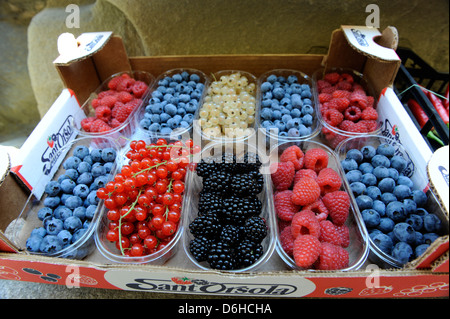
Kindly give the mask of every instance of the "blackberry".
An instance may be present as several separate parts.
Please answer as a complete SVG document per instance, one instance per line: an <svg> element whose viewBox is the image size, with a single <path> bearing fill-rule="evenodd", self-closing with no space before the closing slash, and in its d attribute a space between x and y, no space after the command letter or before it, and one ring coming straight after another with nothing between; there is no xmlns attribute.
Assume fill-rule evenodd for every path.
<svg viewBox="0 0 450 319"><path fill-rule="evenodd" d="M236 250L237 251L236 258L237 263L239 268L244 268L249 266L253 264L263 255L264 251L263 246L259 243L255 243L247 239L240 242Z"/></svg>
<svg viewBox="0 0 450 319"><path fill-rule="evenodd" d="M236 158L234 154L229 153L226 153L222 154L221 162L218 166L225 171L231 173L235 173L235 172L237 168Z"/></svg>
<svg viewBox="0 0 450 319"><path fill-rule="evenodd" d="M196 217L189 225L189 229L194 237L198 237L203 236L211 239L216 237L220 233L222 226L219 219L216 214L212 213L208 213L201 216Z"/></svg>
<svg viewBox="0 0 450 319"><path fill-rule="evenodd" d="M242 196L256 195L260 193L263 189L264 183L262 173L254 171L249 173L239 174L234 175L232 179L230 187L232 192L237 195Z"/></svg>
<svg viewBox="0 0 450 319"><path fill-rule="evenodd" d="M265 220L261 217L257 216L253 216L246 220L243 229L245 237L246 238L255 243L261 243L264 238L266 237L267 233L267 228Z"/></svg>
<svg viewBox="0 0 450 319"><path fill-rule="evenodd" d="M238 226L227 224L229 225L224 225L221 232L219 236L219 240L233 247L236 246L240 239L240 234L239 236L240 229Z"/></svg>
<svg viewBox="0 0 450 319"><path fill-rule="evenodd" d="M206 261L207 255L208 252L211 245L212 241L205 237L202 236L194 238L189 245L189 249L194 258L199 262Z"/></svg>
<svg viewBox="0 0 450 319"><path fill-rule="evenodd" d="M223 199L223 209L222 213L221 218L224 222L228 224L239 225L243 225L248 218L252 216L256 216L260 214L262 205L258 198L253 196L242 198L232 195L228 198Z"/></svg>
<svg viewBox="0 0 450 319"><path fill-rule="evenodd" d="M241 158L237 159L237 169L241 172L258 172L262 164L258 155L258 154L250 152L246 152Z"/></svg>
<svg viewBox="0 0 450 319"><path fill-rule="evenodd" d="M236 268L236 263L233 248L227 244L219 241L211 245L207 255L207 261L211 268L215 269L224 270L231 270Z"/></svg>
<svg viewBox="0 0 450 319"><path fill-rule="evenodd" d="M225 193L229 191L230 184L232 179L232 175L230 173L220 170L219 171L215 171L211 172L208 176L204 176L203 179L203 191L218 193Z"/></svg>
<svg viewBox="0 0 450 319"><path fill-rule="evenodd" d="M198 176L202 177L209 176L211 172L213 172L215 168L215 164L212 162L206 159L207 160L203 159L197 164L196 168L196 172Z"/></svg>
<svg viewBox="0 0 450 319"><path fill-rule="evenodd" d="M198 210L198 214L201 215L205 214L209 212L217 214L221 214L223 205L222 196L218 194L214 193L204 192L202 191L199 196Z"/></svg>

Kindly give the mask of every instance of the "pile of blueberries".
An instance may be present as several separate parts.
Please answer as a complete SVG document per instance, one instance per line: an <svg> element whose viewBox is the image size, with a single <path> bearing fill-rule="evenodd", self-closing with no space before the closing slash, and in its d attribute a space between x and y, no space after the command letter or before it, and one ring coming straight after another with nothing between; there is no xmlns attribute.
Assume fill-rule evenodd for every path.
<svg viewBox="0 0 450 319"><path fill-rule="evenodd" d="M283 137L303 137L312 134L312 128L315 117L315 111L312 93L310 85L306 84L300 84L297 75L290 75L286 77L272 74L265 79L267 80L260 85L261 95L261 104L260 117L261 127L274 132L278 131L278 136Z"/></svg>
<svg viewBox="0 0 450 319"><path fill-rule="evenodd" d="M152 134L170 135L174 129L188 129L192 124L194 119L194 115L198 108L204 89L204 84L198 74L183 71L183 72L174 74L171 76L167 76L158 81L156 90L153 91L147 106L143 117L140 121L140 126Z"/></svg>
<svg viewBox="0 0 450 319"><path fill-rule="evenodd" d="M340 162L343 168L372 241L380 250L396 259L399 263L404 264L422 255L432 242L438 238L441 227L441 221L435 214L427 211L427 195L421 190L414 189L413 181L404 174L407 170L408 161L402 155L397 153L395 147L387 143L382 143L376 148L368 145L358 149L352 149L347 152L346 158Z"/></svg>
<svg viewBox="0 0 450 319"><path fill-rule="evenodd" d="M79 145L74 148L72 156L68 157L63 163L64 173L55 180L48 182L45 188L45 197L42 208L38 211L37 216L42 222L42 226L33 229L26 243L27 251L53 254L74 243L86 233L97 210L99 200L96 194L97 189L104 187L109 180L116 156L116 150L112 148L95 149L89 150L85 145ZM88 252L83 249L79 249L64 257L82 259Z"/></svg>

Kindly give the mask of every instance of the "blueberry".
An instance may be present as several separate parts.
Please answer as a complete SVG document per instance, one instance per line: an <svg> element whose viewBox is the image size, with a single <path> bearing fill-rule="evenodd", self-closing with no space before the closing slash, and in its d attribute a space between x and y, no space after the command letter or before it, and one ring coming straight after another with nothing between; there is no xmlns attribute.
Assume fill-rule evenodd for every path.
<svg viewBox="0 0 450 319"><path fill-rule="evenodd" d="M48 235L57 235L63 228L63 222L61 219L55 218L51 218L50 222L49 220L45 228Z"/></svg>
<svg viewBox="0 0 450 319"><path fill-rule="evenodd" d="M57 181L51 181L47 183L45 187L45 194L46 192L49 196L53 197L58 195L60 191L61 190L60 185Z"/></svg>
<svg viewBox="0 0 450 319"><path fill-rule="evenodd" d="M397 181L399 177L399 174L397 170L391 167L392 168L388 168L389 176L387 176L391 178L395 181Z"/></svg>
<svg viewBox="0 0 450 319"><path fill-rule="evenodd" d="M66 170L71 168L76 169L78 165L81 161L81 159L80 158L75 156L71 156L64 161L63 166Z"/></svg>
<svg viewBox="0 0 450 319"><path fill-rule="evenodd" d="M69 169L65 171L65 175L67 175L69 179L73 180L74 181L79 177L79 173L77 169ZM91 165L90 163L86 162L84 162L89 164Z"/></svg>
<svg viewBox="0 0 450 319"><path fill-rule="evenodd" d="M374 167L381 166L388 168L389 168L391 164L389 158L386 157L386 156L378 154L377 154L372 157L371 162Z"/></svg>
<svg viewBox="0 0 450 319"><path fill-rule="evenodd" d="M350 184L350 188L352 191L355 197L359 196L364 194L366 190L366 186L363 183L359 182L354 182Z"/></svg>
<svg viewBox="0 0 450 319"><path fill-rule="evenodd" d="M416 231L415 238L415 242L412 244L416 246L426 243L424 241L424 237L422 233L418 231Z"/></svg>
<svg viewBox="0 0 450 319"><path fill-rule="evenodd" d="M39 220L43 221L46 217L52 216L53 211L49 206L48 208L47 206L40 209L39 210L37 214Z"/></svg>
<svg viewBox="0 0 450 319"><path fill-rule="evenodd" d="M73 193L74 195L79 197L83 199L86 198L90 191L88 186L84 184L79 184L74 188Z"/></svg>
<svg viewBox="0 0 450 319"><path fill-rule="evenodd" d="M378 229L384 233L386 234L394 230L395 222L391 219L387 217L382 217L381 219L380 217L380 222L378 226Z"/></svg>
<svg viewBox="0 0 450 319"><path fill-rule="evenodd" d="M390 161L390 166L394 168L400 173L405 169L407 165L407 161L401 156L400 155L396 155L392 157Z"/></svg>
<svg viewBox="0 0 450 319"><path fill-rule="evenodd" d="M107 173L105 167L103 165L99 164L97 165L93 165L91 169L91 171L92 177L96 178L96 177L105 175Z"/></svg>
<svg viewBox="0 0 450 319"><path fill-rule="evenodd" d="M72 235L68 230L61 230L57 235L57 236L61 241L63 245L63 246L67 246L71 243Z"/></svg>
<svg viewBox="0 0 450 319"><path fill-rule="evenodd" d="M405 243L411 244L415 242L415 234L416 232L413 227L409 224L404 222L400 222L395 225L393 230L394 234L398 239L400 241L407 242Z"/></svg>
<svg viewBox="0 0 450 319"><path fill-rule="evenodd" d="M85 228L80 227L80 228L76 230L73 234L72 239L72 243L74 243L78 241L87 231L87 229Z"/></svg>
<svg viewBox="0 0 450 319"><path fill-rule="evenodd" d="M314 113L314 109L310 104L306 104L305 100L303 100L303 105L301 109L302 116L303 115L313 115Z"/></svg>
<svg viewBox="0 0 450 319"><path fill-rule="evenodd" d="M382 217L385 216L386 212L386 205L380 200L374 200L373 203L372 209L376 210Z"/></svg>
<svg viewBox="0 0 450 319"><path fill-rule="evenodd" d="M272 120L272 110L269 108L263 108L260 113L260 117L264 120L270 120L268 121Z"/></svg>
<svg viewBox="0 0 450 319"><path fill-rule="evenodd" d="M116 157L116 152L114 148L109 147L107 148L103 148L101 156L103 161L106 162L114 162Z"/></svg>
<svg viewBox="0 0 450 319"><path fill-rule="evenodd" d="M43 240L43 237L35 235L31 235L27 240L26 243L26 247L28 251L35 252L39 252L40 250L40 246Z"/></svg>
<svg viewBox="0 0 450 319"><path fill-rule="evenodd" d="M377 247L382 251L387 254L390 255L394 246L392 239L387 235L382 233L380 234L378 234L373 237L372 240Z"/></svg>
<svg viewBox="0 0 450 319"><path fill-rule="evenodd" d="M423 242L427 244L431 244L430 245L439 237L436 233L425 233L423 236Z"/></svg>
<svg viewBox="0 0 450 319"><path fill-rule="evenodd" d="M80 219L77 217L72 216L72 217L67 218L64 222L64 228L72 233L82 227L82 223Z"/></svg>
<svg viewBox="0 0 450 319"><path fill-rule="evenodd" d="M177 108L174 104L170 103L164 106L164 112L168 114L170 116L174 116L177 112Z"/></svg>
<svg viewBox="0 0 450 319"><path fill-rule="evenodd" d="M78 217L80 220L84 220L86 216L86 208L83 206L82 206L75 208L73 211L73 215L74 217Z"/></svg>
<svg viewBox="0 0 450 319"><path fill-rule="evenodd" d="M85 157L89 155L89 150L86 146L82 145L79 145L74 148L73 155L81 159L82 160L84 160Z"/></svg>
<svg viewBox="0 0 450 319"><path fill-rule="evenodd" d="M85 215L86 219L91 220L94 216L97 209L97 205L90 205L86 208Z"/></svg>
<svg viewBox="0 0 450 319"><path fill-rule="evenodd" d="M187 103L185 108L187 113L195 114L194 113L196 112L198 105L199 104L195 103L192 99L191 101Z"/></svg>
<svg viewBox="0 0 450 319"><path fill-rule="evenodd" d="M305 115L301 118L302 122L305 126L312 126L313 122L313 116L311 114L307 114Z"/></svg>
<svg viewBox="0 0 450 319"><path fill-rule="evenodd" d="M82 205L83 202L81 198L78 196L73 195L66 199L65 204L66 207L70 209L74 209Z"/></svg>
<svg viewBox="0 0 450 319"><path fill-rule="evenodd" d="M83 161L83 162L80 163L77 168L78 173L81 174L86 172L90 172L91 170L91 165L88 163Z"/></svg>
<svg viewBox="0 0 450 319"><path fill-rule="evenodd" d="M423 191L419 190L413 190L412 193L412 199L414 200L418 207L424 207L427 202L427 196Z"/></svg>
<svg viewBox="0 0 450 319"><path fill-rule="evenodd" d="M406 212L408 215L413 213L415 212L417 208L417 204L411 199L404 199L403 202L403 204L405 208Z"/></svg>
<svg viewBox="0 0 450 319"><path fill-rule="evenodd" d="M430 245L428 244L420 244L422 245L418 245L415 249L415 254L416 258L422 255L427 250Z"/></svg>
<svg viewBox="0 0 450 319"><path fill-rule="evenodd" d="M354 182L360 182L363 174L358 169L347 171L345 175L347 179L350 184Z"/></svg>
<svg viewBox="0 0 450 319"><path fill-rule="evenodd" d="M191 95L189 94L180 94L179 97L179 102L184 103L188 103L191 99ZM165 111L169 114L170 114L167 110ZM176 110L176 105L175 108Z"/></svg>
<svg viewBox="0 0 450 319"><path fill-rule="evenodd" d="M414 186L413 182L412 181L409 177L402 175L400 175L397 180L397 185L403 185L407 186L412 189Z"/></svg>
<svg viewBox="0 0 450 319"><path fill-rule="evenodd" d="M389 169L385 167L379 166L377 167L375 167L373 171L373 175L375 175L378 180L383 180L381 179L386 178L390 177L389 173Z"/></svg>
<svg viewBox="0 0 450 319"><path fill-rule="evenodd" d="M275 120L280 120L282 116L282 115L281 111L277 110L274 110L272 113L272 119Z"/></svg>
<svg viewBox="0 0 450 319"><path fill-rule="evenodd" d="M397 223L399 222L403 222L406 218L406 212L404 206L401 202L395 201L393 201L386 205L386 216L390 218L395 222Z"/></svg>
<svg viewBox="0 0 450 319"><path fill-rule="evenodd" d="M301 108L303 105L303 103L300 95L298 94L292 94L291 97L291 103L294 108Z"/></svg>
<svg viewBox="0 0 450 319"><path fill-rule="evenodd" d="M299 132L300 136L307 136L311 134L311 128L304 126L306 125L300 124L299 128Z"/></svg>
<svg viewBox="0 0 450 319"><path fill-rule="evenodd" d="M272 83L266 81L262 83L260 88L262 93L269 91L271 91L273 87L272 84Z"/></svg>
<svg viewBox="0 0 450 319"><path fill-rule="evenodd" d="M96 190L92 190L89 194L86 199L89 204L92 205L98 205L99 201L99 199L96 194Z"/></svg>
<svg viewBox="0 0 450 319"><path fill-rule="evenodd" d="M31 231L30 236L38 236L42 238L46 235L47 235L47 232L45 228L43 227L37 227L35 228Z"/></svg>
<svg viewBox="0 0 450 319"><path fill-rule="evenodd" d="M90 154L92 158L93 161L96 162L100 162L102 159L102 149L93 149Z"/></svg>
<svg viewBox="0 0 450 319"><path fill-rule="evenodd" d="M361 182L365 184L368 188L368 186L373 186L377 185L377 179L375 175L371 173L367 173L362 175Z"/></svg>
<svg viewBox="0 0 450 319"><path fill-rule="evenodd" d="M439 230L441 226L441 221L436 215L432 214L428 214L424 216L423 219L424 225L423 223L424 228L426 231L431 233L439 231Z"/></svg>
<svg viewBox="0 0 450 319"><path fill-rule="evenodd" d="M96 190L100 188L105 187L108 181L108 177L104 175L96 177L90 186L90 191Z"/></svg>
<svg viewBox="0 0 450 319"><path fill-rule="evenodd" d="M67 194L71 194L72 193L74 188L75 188L76 184L73 180L69 179L66 179L62 181L60 185L62 191Z"/></svg>
<svg viewBox="0 0 450 319"><path fill-rule="evenodd" d="M341 165L344 170L344 172L349 172L349 171L358 169L358 163L353 159L349 159L347 158L341 161Z"/></svg>
<svg viewBox="0 0 450 319"><path fill-rule="evenodd" d="M386 193L387 192L392 193L396 185L395 181L391 178L390 177L382 179L378 184L378 187L382 193Z"/></svg>
<svg viewBox="0 0 450 319"><path fill-rule="evenodd" d="M394 156L395 152L395 148L391 145L387 143L383 143L379 145L376 150L377 154L383 155L390 158L390 157Z"/></svg>
<svg viewBox="0 0 450 319"><path fill-rule="evenodd" d="M368 186L366 192L367 196L371 197L374 201L376 200L380 200L381 198L381 192L379 188L375 186Z"/></svg>
<svg viewBox="0 0 450 319"><path fill-rule="evenodd" d="M156 104L150 105L147 107L146 106L146 111L153 114L161 114L163 111L163 105L160 103Z"/></svg>
<svg viewBox="0 0 450 319"><path fill-rule="evenodd" d="M356 198L356 202L360 210L371 209L373 205L373 199L366 195L361 195L357 197Z"/></svg>
<svg viewBox="0 0 450 319"><path fill-rule="evenodd" d="M394 196L396 196L398 200L402 200L407 198L411 196L411 191L409 187L405 185L396 185L393 191Z"/></svg>
<svg viewBox="0 0 450 319"><path fill-rule="evenodd" d="M369 173L373 173L374 168L373 167L371 163L367 162L364 162L360 164L358 168L362 173L363 174Z"/></svg>
<svg viewBox="0 0 450 319"><path fill-rule="evenodd" d="M160 127L161 127L159 123L152 123L148 128L148 129L150 132L154 132L155 133L160 131Z"/></svg>
<svg viewBox="0 0 450 319"><path fill-rule="evenodd" d="M422 217L418 215L414 214L410 214L407 218L405 222L412 226L415 229L413 230L419 231L422 229L424 222Z"/></svg>
<svg viewBox="0 0 450 319"><path fill-rule="evenodd" d="M60 204L61 200L59 196L51 197L49 196L44 199L44 206L46 207L53 208L57 207Z"/></svg>
<svg viewBox="0 0 450 319"><path fill-rule="evenodd" d="M365 224L368 228L374 228L378 226L380 222L380 216L378 212L372 209L366 209L361 212L363 220Z"/></svg>
<svg viewBox="0 0 450 319"><path fill-rule="evenodd" d="M183 121L185 121L190 124L193 122L194 116L193 114L185 114L187 115L183 116Z"/></svg>
<svg viewBox="0 0 450 319"><path fill-rule="evenodd" d="M77 178L77 184L84 184L88 185L91 184L94 179L93 175L90 172L86 172L82 174ZM72 190L73 192L73 189Z"/></svg>
<svg viewBox="0 0 450 319"><path fill-rule="evenodd" d="M277 76L274 74L272 74L267 77L267 81L272 84L276 82L277 80Z"/></svg>
<svg viewBox="0 0 450 319"><path fill-rule="evenodd" d="M368 145L361 147L361 153L362 153L365 160L369 160L370 161L376 154L376 149L372 146Z"/></svg>
<svg viewBox="0 0 450 319"><path fill-rule="evenodd" d="M397 201L397 199L392 193L388 192L383 192L381 196L381 201L386 205L387 205L392 202Z"/></svg>
<svg viewBox="0 0 450 319"><path fill-rule="evenodd" d="M346 158L353 159L359 164L361 164L363 160L363 155L360 150L356 149L352 149L348 151L346 155Z"/></svg>
<svg viewBox="0 0 450 319"><path fill-rule="evenodd" d="M408 244L404 242L399 242L397 243L396 243L392 251L392 256L400 262L400 263L405 264L412 259L412 258L414 254L412 247Z"/></svg>

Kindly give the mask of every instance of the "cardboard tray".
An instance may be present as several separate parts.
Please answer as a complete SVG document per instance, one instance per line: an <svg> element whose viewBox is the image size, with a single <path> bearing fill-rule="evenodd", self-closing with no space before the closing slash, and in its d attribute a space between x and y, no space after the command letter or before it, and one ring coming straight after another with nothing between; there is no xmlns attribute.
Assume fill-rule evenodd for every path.
<svg viewBox="0 0 450 319"><path fill-rule="evenodd" d="M15 247L10 247L0 240L0 278L18 280L53 283L75 287L91 287L143 291L212 295L225 295L245 297L341 297L346 298L389 297L448 297L449 282L448 271L448 237L436 243L437 247L424 269L417 269L410 265L398 270L384 270L367 263L358 270L345 272L339 271L290 271L275 252L270 259L259 272L238 274L215 271L204 271L194 267L180 250L167 264L162 266L113 264L108 261L96 250L84 260L78 261L30 255L25 253L13 253ZM385 108L389 108L399 102L391 88L401 61L390 48L395 48L398 38L395 28L387 28L382 34L375 29L364 27L344 26L332 33L329 55L230 55L194 56L127 57L121 38L113 34L99 50L87 56L55 65L65 85L74 92L81 105L104 79L114 73L135 70L147 71L156 77L167 70L182 67L199 69L207 74L226 69L237 69L246 71L258 76L272 69L286 68L299 70L309 75L322 66L349 67L360 71L369 76L375 87L377 95L381 94ZM8 174L0 189L0 230L4 232L6 227L20 212L29 192L18 184L13 174ZM423 146L419 140L411 151ZM13 201L8 200L11 193L17 194Z"/></svg>

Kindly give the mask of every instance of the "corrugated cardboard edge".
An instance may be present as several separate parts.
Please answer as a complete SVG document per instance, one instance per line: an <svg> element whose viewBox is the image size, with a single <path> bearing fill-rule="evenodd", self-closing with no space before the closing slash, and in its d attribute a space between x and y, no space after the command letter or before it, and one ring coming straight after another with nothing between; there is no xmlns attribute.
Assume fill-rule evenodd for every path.
<svg viewBox="0 0 450 319"><path fill-rule="evenodd" d="M6 149L7 148L1 148L0 146L0 175L1 173L0 180L0 186L1 186L6 177L9 173L11 168L11 160L9 154Z"/></svg>
<svg viewBox="0 0 450 319"><path fill-rule="evenodd" d="M448 251L439 258L432 264L432 271L435 272L449 272L449 251Z"/></svg>
<svg viewBox="0 0 450 319"><path fill-rule="evenodd" d="M449 246L449 236L447 235L437 238L428 248L422 256L407 264L404 268L409 268L422 269L431 268L433 263L437 260L441 258L445 252L448 252Z"/></svg>

